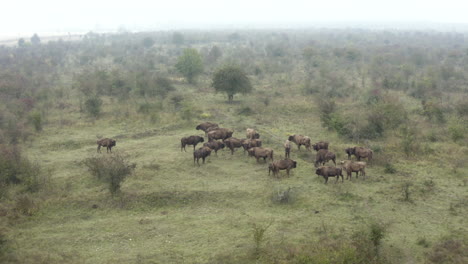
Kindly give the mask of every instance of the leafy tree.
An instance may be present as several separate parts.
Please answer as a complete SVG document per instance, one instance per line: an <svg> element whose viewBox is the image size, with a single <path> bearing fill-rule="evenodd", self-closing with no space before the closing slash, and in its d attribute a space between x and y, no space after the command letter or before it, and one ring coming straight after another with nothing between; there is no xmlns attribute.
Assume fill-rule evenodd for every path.
<svg viewBox="0 0 468 264"><path fill-rule="evenodd" d="M32 44L35 45L41 44L40 43L41 41L38 35L36 34L34 34L31 38L31 40L30 38Z"/></svg>
<svg viewBox="0 0 468 264"><path fill-rule="evenodd" d="M145 37L142 42L144 47L149 48L153 46L155 42L151 37Z"/></svg>
<svg viewBox="0 0 468 264"><path fill-rule="evenodd" d="M183 55L180 56L176 65L175 66L178 71L185 77L190 84L193 84L195 81L196 76L197 76L203 72L203 64L202 59L200 55L196 49L188 48L190 49L185 49Z"/></svg>
<svg viewBox="0 0 468 264"><path fill-rule="evenodd" d="M21 47L25 46L26 43L25 42L24 38L20 38L18 41L18 46Z"/></svg>
<svg viewBox="0 0 468 264"><path fill-rule="evenodd" d="M184 42L184 37L181 33L177 32L175 32L174 34L173 32L172 40L173 44L180 45L182 45Z"/></svg>
<svg viewBox="0 0 468 264"><path fill-rule="evenodd" d="M207 60L208 58L208 62L213 63L215 63L222 55L221 49L217 46L213 46L209 52L208 55Z"/></svg>
<svg viewBox="0 0 468 264"><path fill-rule="evenodd" d="M232 103L233 98L236 93L240 93L244 94L249 93L253 90L250 80L246 74L239 66L229 65L217 70L214 74L212 82L212 87L218 92L225 92L228 96L228 100Z"/></svg>
<svg viewBox="0 0 468 264"><path fill-rule="evenodd" d="M89 97L85 102L85 110L91 115L89 116L97 117L100 115L101 111L101 107L103 103L102 99L101 99L98 97Z"/></svg>

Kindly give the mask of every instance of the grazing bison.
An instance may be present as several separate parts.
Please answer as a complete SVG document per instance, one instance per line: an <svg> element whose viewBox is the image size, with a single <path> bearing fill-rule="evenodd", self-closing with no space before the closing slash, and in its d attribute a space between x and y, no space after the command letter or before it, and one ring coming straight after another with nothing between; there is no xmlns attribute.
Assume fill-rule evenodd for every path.
<svg viewBox="0 0 468 264"><path fill-rule="evenodd" d="M249 148L256 147L261 147L262 145L262 140L258 139L244 139L242 142L242 146L244 150L244 154Z"/></svg>
<svg viewBox="0 0 468 264"><path fill-rule="evenodd" d="M315 165L316 167L320 164L325 165L325 163L331 160L334 162L334 163L336 167L336 155L332 152L329 151L325 149L322 149L318 151L316 155Z"/></svg>
<svg viewBox="0 0 468 264"><path fill-rule="evenodd" d="M246 130L246 137L249 139L258 139L260 138L260 134L257 133L254 129L248 128Z"/></svg>
<svg viewBox="0 0 468 264"><path fill-rule="evenodd" d="M204 147L208 147L213 150L214 150L216 155L217 155L217 151L220 149L223 149L225 146L225 144L219 141L211 141L203 144Z"/></svg>
<svg viewBox="0 0 468 264"><path fill-rule="evenodd" d="M323 176L325 179L325 184L327 184L329 176L330 177L337 177L335 184L338 180L340 175L342 179L342 182L344 182L342 171L342 169L340 168L329 166L321 166L316 169L316 174L319 176Z"/></svg>
<svg viewBox="0 0 468 264"><path fill-rule="evenodd" d="M319 141L321 142L318 142L312 145L313 149L316 151L321 150L319 149L324 149L328 150L329 143L327 142Z"/></svg>
<svg viewBox="0 0 468 264"><path fill-rule="evenodd" d="M289 173L290 170L297 167L297 162L293 160L289 159L285 159L281 160L277 160L270 164L271 166L271 170L273 171L273 175L276 176L278 175L280 169L281 170L286 170L287 172L287 174L288 178L290 174ZM270 171L270 166L269 169Z"/></svg>
<svg viewBox="0 0 468 264"><path fill-rule="evenodd" d="M243 140L231 137L224 140L223 141L227 148L229 148L231 150L231 154L233 155L235 148L239 148L242 147Z"/></svg>
<svg viewBox="0 0 468 264"><path fill-rule="evenodd" d="M209 141L216 140L223 140L232 137L233 131L229 129L223 128L217 128L219 129L209 131L207 134L207 136Z"/></svg>
<svg viewBox="0 0 468 264"><path fill-rule="evenodd" d="M218 124L209 122L205 122L200 124L196 127L196 130L203 130L201 131L207 132L208 129L212 127L219 127Z"/></svg>
<svg viewBox="0 0 468 264"><path fill-rule="evenodd" d="M272 149L268 148L257 147L253 147L253 148L248 149L249 156L252 156L256 158L257 162L259 162L259 158L263 158L266 163L266 158L269 158L272 162L273 160L273 153L274 153Z"/></svg>
<svg viewBox="0 0 468 264"><path fill-rule="evenodd" d="M100 139L96 142L98 146L97 148L97 152L101 152L100 150L101 146L104 147L106 147L107 151L108 154L109 150L111 152L112 147L116 146L116 140L108 138L102 138L104 139Z"/></svg>
<svg viewBox="0 0 468 264"><path fill-rule="evenodd" d="M369 162L370 160L371 162L373 155L373 151L370 149L362 147L355 147L351 148L346 148L345 151L348 155L348 159L351 159L351 156L354 154L359 162L361 158L367 158Z"/></svg>
<svg viewBox="0 0 468 264"><path fill-rule="evenodd" d="M195 159L197 163L199 167L200 166L199 161L200 157L203 161L203 165L205 162L205 158L209 156L211 153L211 148L207 147L202 147L194 151L193 155L194 157L194 165L195 163Z"/></svg>
<svg viewBox="0 0 468 264"><path fill-rule="evenodd" d="M181 139L181 152L182 150L186 151L185 147L187 146L185 145L193 145L194 151L196 146L199 143L204 142L204 138L199 136L188 136L190 137L185 137Z"/></svg>
<svg viewBox="0 0 468 264"><path fill-rule="evenodd" d="M293 142L298 146L298 150L300 150L300 146L303 145L307 148L306 149L310 151L311 149L311 141L309 137L308 136L298 135L291 135L293 136L289 136L288 140Z"/></svg>
<svg viewBox="0 0 468 264"><path fill-rule="evenodd" d="M286 140L284 144L285 154L285 158L289 158L290 156L291 146L291 142L288 140Z"/></svg>
<svg viewBox="0 0 468 264"><path fill-rule="evenodd" d="M347 179L350 179L351 181L352 172L355 172L356 174L356 178L358 178L359 171L364 178L366 177L365 169L366 167L366 162L364 162L347 160L345 161L341 161L342 168L347 172Z"/></svg>

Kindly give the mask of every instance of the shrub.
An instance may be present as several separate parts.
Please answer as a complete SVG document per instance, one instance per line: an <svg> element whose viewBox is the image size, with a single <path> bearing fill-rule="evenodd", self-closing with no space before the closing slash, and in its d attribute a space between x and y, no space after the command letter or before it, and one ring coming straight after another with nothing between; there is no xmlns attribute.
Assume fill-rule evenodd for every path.
<svg viewBox="0 0 468 264"><path fill-rule="evenodd" d="M26 158L22 156L20 148L16 146L0 146L0 186L4 186L4 188L12 184L21 184L25 187L25 191L32 192L38 191L48 183L43 181L43 176L39 165L31 162ZM0 193L0 197L4 193Z"/></svg>
<svg viewBox="0 0 468 264"><path fill-rule="evenodd" d="M118 154L112 154L114 155L102 156L95 156L87 159L83 162L86 167L88 167L89 172L99 180L103 182L108 185L111 195L114 196L120 189L122 183L128 176L132 174L136 166L136 162L131 164L126 159L126 158Z"/></svg>
<svg viewBox="0 0 468 264"><path fill-rule="evenodd" d="M37 112L34 112L29 115L29 120L33 125L35 129L37 132L42 131L42 120L41 113Z"/></svg>
<svg viewBox="0 0 468 264"><path fill-rule="evenodd" d="M101 99L98 97L92 97L85 100L85 110L89 115L93 117L97 117L100 115L101 111L101 107L103 103L102 99Z"/></svg>
<svg viewBox="0 0 468 264"><path fill-rule="evenodd" d="M386 163L384 166L384 172L388 174L393 174L397 172L396 168L395 167L392 163Z"/></svg>
<svg viewBox="0 0 468 264"><path fill-rule="evenodd" d="M458 118L452 118L449 123L448 127L448 131L451 138L454 142L456 142L464 139L467 128L465 127L467 127L465 122Z"/></svg>

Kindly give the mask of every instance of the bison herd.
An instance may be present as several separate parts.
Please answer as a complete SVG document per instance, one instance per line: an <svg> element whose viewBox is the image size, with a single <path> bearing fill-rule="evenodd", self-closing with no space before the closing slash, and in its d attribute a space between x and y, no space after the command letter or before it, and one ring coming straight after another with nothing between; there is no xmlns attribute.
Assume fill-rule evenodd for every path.
<svg viewBox="0 0 468 264"><path fill-rule="evenodd" d="M255 129L247 128L246 133L246 138L241 139L232 137L234 132L232 129L222 128L217 124L209 122L205 122L196 126L196 129L204 131L208 141L201 147L195 150L197 143L204 143L204 138L199 136L192 135L181 139L181 151L185 149L186 145L193 145L194 149L193 156L195 162L200 166L199 159L204 163L206 158L214 151L217 156L217 151L226 147L233 153L238 148L242 148L250 157L254 157L258 163L262 158L265 163L268 158L271 162L268 167L269 175L272 173L277 178L280 170L285 170L288 177L291 169L297 168L297 161L290 159L291 147L291 142L295 143L299 151L302 145L309 151L313 148L316 152L315 164L316 169L315 173L319 176L324 177L326 184L329 177L336 177L336 183L340 176L343 183L343 170L347 175L347 179L351 179L352 173L355 172L357 178L359 173L365 178L365 170L367 163L362 161L361 158L366 158L370 161L373 155L372 150L362 147L354 147L344 149L349 159L340 162L341 167L336 167L336 154L328 150L330 143L321 141L311 145L310 137L296 134L289 136L283 145L285 159L274 160L274 152L272 148L262 147L262 141L259 134ZM333 161L335 166L324 166L328 161ZM352 154L356 157L357 161L351 161Z"/></svg>

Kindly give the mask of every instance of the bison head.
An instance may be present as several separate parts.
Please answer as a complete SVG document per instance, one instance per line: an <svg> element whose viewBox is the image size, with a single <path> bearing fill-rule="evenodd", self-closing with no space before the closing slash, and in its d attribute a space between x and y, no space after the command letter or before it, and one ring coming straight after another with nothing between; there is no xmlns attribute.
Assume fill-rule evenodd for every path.
<svg viewBox="0 0 468 264"><path fill-rule="evenodd" d="M110 147L115 146L116 146L116 140L111 139L110 142Z"/></svg>
<svg viewBox="0 0 468 264"><path fill-rule="evenodd" d="M292 135L288 137L289 142L290 141L294 141L294 135Z"/></svg>
<svg viewBox="0 0 468 264"><path fill-rule="evenodd" d="M293 165L292 168L296 168L297 166L297 162L293 160L292 161Z"/></svg>
<svg viewBox="0 0 468 264"><path fill-rule="evenodd" d="M315 173L320 176L322 171L322 167L320 167L316 169Z"/></svg>
<svg viewBox="0 0 468 264"><path fill-rule="evenodd" d="M196 125L196 130L200 130L201 128L201 126L199 124L197 127Z"/></svg>
<svg viewBox="0 0 468 264"><path fill-rule="evenodd" d="M260 138L260 134L259 133L255 133L253 136L253 139L259 139Z"/></svg>

